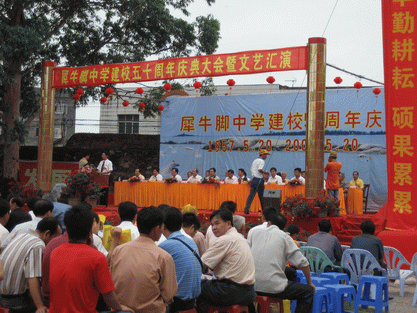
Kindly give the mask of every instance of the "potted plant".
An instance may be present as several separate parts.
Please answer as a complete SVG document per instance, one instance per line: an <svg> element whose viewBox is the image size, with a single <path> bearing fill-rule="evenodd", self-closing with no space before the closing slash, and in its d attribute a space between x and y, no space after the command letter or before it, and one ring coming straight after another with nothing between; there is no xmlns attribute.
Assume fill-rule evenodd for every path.
<svg viewBox="0 0 417 313"><path fill-rule="evenodd" d="M340 202L339 200L335 198L328 195L325 190L321 190L323 191L320 191L317 198L316 198L314 206L315 206L314 210L316 214L320 217L335 216L339 216L340 207L339 209Z"/></svg>
<svg viewBox="0 0 417 313"><path fill-rule="evenodd" d="M96 201L105 193L101 191L102 188L96 183L91 180L89 175L84 172L72 171L65 181L67 186L63 191L69 196L78 199L78 202L84 201L93 200L93 205L95 199Z"/></svg>
<svg viewBox="0 0 417 313"><path fill-rule="evenodd" d="M299 195L288 197L287 196L285 200L282 204L281 207L284 212L285 213L289 216L302 217L308 217L312 215L313 213L314 205L314 201L309 200L304 197L304 194L299 194Z"/></svg>
<svg viewBox="0 0 417 313"><path fill-rule="evenodd" d="M210 177L203 179L201 182L201 184L212 184L216 186L217 187L221 186L220 185L219 181L216 179L212 177Z"/></svg>

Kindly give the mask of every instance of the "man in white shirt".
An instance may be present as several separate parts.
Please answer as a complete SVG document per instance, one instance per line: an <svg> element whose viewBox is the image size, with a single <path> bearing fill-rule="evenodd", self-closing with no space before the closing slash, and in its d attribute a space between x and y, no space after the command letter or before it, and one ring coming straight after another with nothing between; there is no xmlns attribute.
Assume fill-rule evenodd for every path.
<svg viewBox="0 0 417 313"><path fill-rule="evenodd" d="M134 224L136 221L138 210L137 206L136 204L132 202L127 201L119 204L118 211L121 220L121 224L117 226L119 227L123 230L125 230L130 229L131 233L131 240L134 240L139 237L139 233L138 228Z"/></svg>
<svg viewBox="0 0 417 313"><path fill-rule="evenodd" d="M255 159L252 164L251 168L251 172L253 179L251 183L251 190L249 195L247 201L246 205L244 209L245 214L249 214L249 209L254 198L257 192L261 205L263 211L263 199L264 185L263 176L265 163L264 161L270 153L268 153L266 149L261 149L259 152L259 158Z"/></svg>
<svg viewBox="0 0 417 313"><path fill-rule="evenodd" d="M304 179L301 175L301 168L295 168L294 171L294 176L291 180L291 181L295 181L296 180L300 181L302 185L305 185L305 177Z"/></svg>
<svg viewBox="0 0 417 313"><path fill-rule="evenodd" d="M221 180L220 179L216 174L216 170L214 167L209 169L210 177L211 177L217 180Z"/></svg>
<svg viewBox="0 0 417 313"><path fill-rule="evenodd" d="M100 173L101 172L106 175L110 175L110 174L113 170L113 165L111 161L109 160L108 159L108 154L105 152L103 152L102 155L102 160L99 164L97 169Z"/></svg>
<svg viewBox="0 0 417 313"><path fill-rule="evenodd" d="M238 184L238 179L235 175L234 177L234 171L231 169L230 168L227 172L227 177L225 179L225 184Z"/></svg>
<svg viewBox="0 0 417 313"><path fill-rule="evenodd" d="M265 217L268 223L266 227L259 227L253 230L251 249L255 265L255 289L258 295L291 300L297 300L297 305L295 313L311 313L315 288L311 280L309 263L295 243L293 239L281 229L285 226L286 219L281 213L276 210L266 210ZM288 280L285 273L288 261L292 264L301 268L307 280L307 284L303 284Z"/></svg>
<svg viewBox="0 0 417 313"><path fill-rule="evenodd" d="M3 237L8 237L6 236L10 233L9 232L4 226L7 222L9 218L10 214L10 203L5 200L0 198L0 244Z"/></svg>
<svg viewBox="0 0 417 313"><path fill-rule="evenodd" d="M187 182L190 183L201 182L202 180L202 178L199 174L198 176L199 170L196 168L195 167L192 171L192 176L188 178Z"/></svg>
<svg viewBox="0 0 417 313"><path fill-rule="evenodd" d="M268 180L268 184L274 183L275 184L282 184L282 178L278 175L277 174L277 169L274 167L273 166L270 170L271 176Z"/></svg>
<svg viewBox="0 0 417 313"><path fill-rule="evenodd" d="M159 168L153 168L153 174L150 178L149 181L152 181L163 182L163 178L161 174L159 174Z"/></svg>
<svg viewBox="0 0 417 313"><path fill-rule="evenodd" d="M178 168L173 168L171 174L172 172L172 174L171 178L173 178L178 182L182 182L182 179L180 175L179 176L179 172Z"/></svg>

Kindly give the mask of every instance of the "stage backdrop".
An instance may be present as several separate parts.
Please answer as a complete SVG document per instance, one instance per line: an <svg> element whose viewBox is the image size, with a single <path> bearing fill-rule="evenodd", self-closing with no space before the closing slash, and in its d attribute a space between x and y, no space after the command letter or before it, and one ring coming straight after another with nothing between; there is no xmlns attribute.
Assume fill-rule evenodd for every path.
<svg viewBox="0 0 417 313"><path fill-rule="evenodd" d="M172 167L178 167L182 178L187 178L187 173L195 167L199 169L201 177L211 167L216 167L219 178L224 179L226 170L233 169L237 177L238 168L244 168L250 178L250 165L257 156L260 148L266 148L272 154L266 160L266 168L276 167L279 172L286 171L290 180L293 176L294 167L305 169L306 91L253 95L198 97L168 97L161 119L160 173L166 178L170 176ZM330 90L326 91L326 154L333 150L338 151L338 161L342 162L342 172L346 173L346 180L351 181L353 171L358 171L363 182L371 184L368 207L379 208L387 201L386 141L385 130L384 95L383 90L377 99L370 88L363 88L358 92L354 89Z"/></svg>

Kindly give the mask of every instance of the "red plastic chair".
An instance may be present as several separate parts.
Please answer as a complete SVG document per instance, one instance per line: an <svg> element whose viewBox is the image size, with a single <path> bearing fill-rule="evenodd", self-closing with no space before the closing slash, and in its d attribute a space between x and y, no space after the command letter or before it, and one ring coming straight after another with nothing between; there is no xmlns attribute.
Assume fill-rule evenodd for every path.
<svg viewBox="0 0 417 313"><path fill-rule="evenodd" d="M259 307L259 313L269 313L270 311L270 307L271 303L279 303L280 309L280 313L284 313L284 311L283 300L279 298L275 298L264 296L257 296L257 297L254 302L258 303Z"/></svg>
<svg viewBox="0 0 417 313"><path fill-rule="evenodd" d="M248 306L234 305L225 307L220 307L210 306L209 309L209 313L223 312L232 313L243 313L241 312L249 313Z"/></svg>

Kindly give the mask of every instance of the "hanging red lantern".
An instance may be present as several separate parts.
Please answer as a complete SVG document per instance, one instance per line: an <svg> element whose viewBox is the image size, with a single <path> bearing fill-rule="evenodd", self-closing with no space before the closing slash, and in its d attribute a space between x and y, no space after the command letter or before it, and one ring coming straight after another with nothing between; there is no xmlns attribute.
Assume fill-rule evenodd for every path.
<svg viewBox="0 0 417 313"><path fill-rule="evenodd" d="M84 90L82 88L78 88L80 89L77 89L76 93L80 95L83 95L84 94Z"/></svg>
<svg viewBox="0 0 417 313"><path fill-rule="evenodd" d="M129 102L125 100L125 101L122 102L122 105L125 107L129 106Z"/></svg>
<svg viewBox="0 0 417 313"><path fill-rule="evenodd" d="M378 96L381 92L381 89L379 88L374 88L373 91L374 95L375 93L376 99L376 104L377 102Z"/></svg>
<svg viewBox="0 0 417 313"><path fill-rule="evenodd" d="M164 109L165 108L161 105L160 106L159 104L158 109L161 113Z"/></svg>
<svg viewBox="0 0 417 313"><path fill-rule="evenodd" d="M110 87L106 89L105 92L107 95L111 95L114 91L113 88Z"/></svg>
<svg viewBox="0 0 417 313"><path fill-rule="evenodd" d="M359 89L361 89L363 87L361 83L362 82L356 82L354 85L354 86L357 90L357 96L358 98Z"/></svg>
<svg viewBox="0 0 417 313"><path fill-rule="evenodd" d="M107 98L105 97L101 97L100 100L101 103L103 103L107 102Z"/></svg>
<svg viewBox="0 0 417 313"><path fill-rule="evenodd" d="M342 83L343 79L340 77L336 77L335 79L334 77L334 82L338 85Z"/></svg>
<svg viewBox="0 0 417 313"><path fill-rule="evenodd" d="M169 91L172 87L172 85L168 83L167 83L163 86L166 91Z"/></svg>
<svg viewBox="0 0 417 313"><path fill-rule="evenodd" d="M229 79L227 82L227 84L230 86L228 87L233 87L235 85L235 81L233 79Z"/></svg>
<svg viewBox="0 0 417 313"><path fill-rule="evenodd" d="M73 98L78 101L78 99L79 101L81 97L80 94L77 93L73 95Z"/></svg>
<svg viewBox="0 0 417 313"><path fill-rule="evenodd" d="M140 87L138 88L137 88L135 92L138 94L143 94L144 90L144 89Z"/></svg>
<svg viewBox="0 0 417 313"><path fill-rule="evenodd" d="M269 84L273 84L275 82L275 78L273 76L269 76L266 80Z"/></svg>
<svg viewBox="0 0 417 313"><path fill-rule="evenodd" d="M142 103L139 104L140 111L144 111L143 110L146 106L146 104L142 102Z"/></svg>
<svg viewBox="0 0 417 313"><path fill-rule="evenodd" d="M198 89L202 87L202 83L197 81L196 82L195 81L193 85L195 89Z"/></svg>

